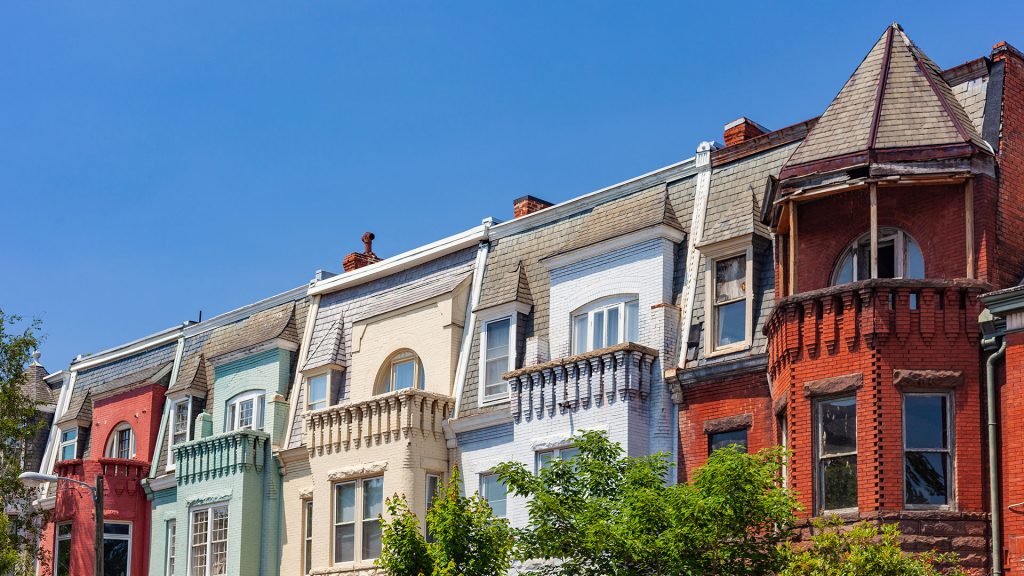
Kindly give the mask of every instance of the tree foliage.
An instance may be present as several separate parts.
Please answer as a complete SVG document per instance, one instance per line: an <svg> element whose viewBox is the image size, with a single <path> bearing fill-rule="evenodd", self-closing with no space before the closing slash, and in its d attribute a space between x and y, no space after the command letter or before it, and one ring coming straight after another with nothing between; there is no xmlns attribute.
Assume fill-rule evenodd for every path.
<svg viewBox="0 0 1024 576"><path fill-rule="evenodd" d="M394 496L387 501L388 517L383 520L382 539L382 553L376 564L389 576L505 576L511 564L513 535L505 519L494 517L487 501L477 495L463 496L460 491L460 475L456 467L449 482L440 486L427 516L432 541L427 542L420 530L420 520L409 508L405 496Z"/></svg>
<svg viewBox="0 0 1024 576"><path fill-rule="evenodd" d="M0 309L0 505L3 511L2 527L4 534L0 539L0 574L27 575L35 573L34 564L38 554L38 540L43 516L30 504L35 497L34 490L24 485L19 479L27 451L32 449L32 442L37 432L44 423L38 418L35 402L25 396L23 387L26 381L26 368L32 352L38 345L36 334L37 322L18 330L19 317L6 315Z"/></svg>
<svg viewBox="0 0 1024 576"><path fill-rule="evenodd" d="M519 533L519 559L538 558L551 560L530 569L530 573L572 576L620 575L625 576L711 574L745 575L768 574L782 568L784 557L778 545L790 537L797 503L791 494L778 484L784 453L777 449L748 454L732 447L714 452L690 484L666 485L664 480L671 469L664 454L642 457L624 457L621 448L599 432L585 432L574 441L580 453L571 460L554 460L536 475L519 462L504 463L496 470L515 495L528 497L529 525Z"/></svg>
<svg viewBox="0 0 1024 576"><path fill-rule="evenodd" d="M965 572L958 566L958 560L955 554L940 554L932 552L913 554L903 552L899 545L900 533L895 525L890 524L881 528L863 522L847 528L838 518L825 519L815 522L816 534L812 537L810 546L800 551L791 546L786 548L787 566L778 576L966 576Z"/></svg>

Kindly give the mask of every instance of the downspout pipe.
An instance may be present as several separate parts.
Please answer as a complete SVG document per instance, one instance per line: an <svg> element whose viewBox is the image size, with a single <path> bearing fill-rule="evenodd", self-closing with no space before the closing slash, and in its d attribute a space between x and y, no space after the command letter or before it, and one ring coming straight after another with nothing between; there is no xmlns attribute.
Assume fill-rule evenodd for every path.
<svg viewBox="0 0 1024 576"><path fill-rule="evenodd" d="M982 344L994 345L997 340L1001 343L999 348L989 356L986 362L986 389L988 420L988 438L991 523L992 555L992 576L1003 576L1002 547L1002 529L1001 492L1000 488L999 465L998 425L996 413L996 387L995 367L997 362L1005 356L1006 342L1004 336L997 335L985 339Z"/></svg>

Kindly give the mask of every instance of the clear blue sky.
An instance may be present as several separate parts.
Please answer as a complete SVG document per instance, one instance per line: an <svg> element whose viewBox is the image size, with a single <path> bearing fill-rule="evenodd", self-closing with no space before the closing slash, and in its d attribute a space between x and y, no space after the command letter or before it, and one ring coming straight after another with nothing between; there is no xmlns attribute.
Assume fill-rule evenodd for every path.
<svg viewBox="0 0 1024 576"><path fill-rule="evenodd" d="M943 68L987 54L998 40L1024 45L1024 10L1013 4L863 2L735 3L522 1L398 2L346 0L327 2L6 2L0 9L0 190L4 232L0 278L0 309L44 321L43 361L51 371L66 367L75 354L101 350L190 319L211 316L307 282L317 268L339 270L343 255L359 248L363 231L377 233L376 252L385 257L475 225L485 216L509 219L512 199L526 193L559 202L691 156L699 140L721 139L722 126L742 114L774 129L820 114L884 28L894 20Z"/></svg>

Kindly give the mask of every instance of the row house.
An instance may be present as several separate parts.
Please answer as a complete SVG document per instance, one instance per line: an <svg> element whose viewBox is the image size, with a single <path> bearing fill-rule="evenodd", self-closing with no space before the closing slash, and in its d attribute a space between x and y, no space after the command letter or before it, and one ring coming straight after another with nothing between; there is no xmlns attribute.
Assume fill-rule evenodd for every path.
<svg viewBox="0 0 1024 576"><path fill-rule="evenodd" d="M305 285L270 298L183 328L176 343L173 373L161 393L163 405L152 468L145 481L145 491L152 509L151 544L146 553L150 574L189 576L232 574L275 576L280 573L280 541L283 518L281 499L282 467L274 454L282 447L289 411L287 397L295 379L301 334L305 331L308 302Z"/></svg>

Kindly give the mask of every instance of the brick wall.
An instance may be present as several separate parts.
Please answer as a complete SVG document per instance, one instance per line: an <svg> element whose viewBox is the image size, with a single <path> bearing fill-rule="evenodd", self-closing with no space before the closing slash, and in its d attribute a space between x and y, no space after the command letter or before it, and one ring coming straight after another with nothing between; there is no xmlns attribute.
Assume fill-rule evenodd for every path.
<svg viewBox="0 0 1024 576"><path fill-rule="evenodd" d="M1002 492L1002 500L1007 506L1024 501L1024 420L1020 417L1024 412L1024 332L1015 332L1006 337L1007 346L1005 360L1005 380L1000 388L999 395L1001 403L1000 409ZM1005 566L1008 574L1024 573L1024 511L1019 507L1004 510L1004 540L1006 553Z"/></svg>
<svg viewBox="0 0 1024 576"><path fill-rule="evenodd" d="M1004 66L1002 124L998 157L1000 173L998 196L998 211L995 216L998 235L998 255L999 273L991 280L998 288L1017 284L1024 275L1024 198L1024 55L1002 42L996 46L992 57L995 62L1002 62Z"/></svg>
<svg viewBox="0 0 1024 576"><path fill-rule="evenodd" d="M704 433L704 424L710 420L747 414L752 415L752 423L747 433L748 448L751 453L776 444L772 406L766 374L760 371L716 381L703 381L694 387L685 389L683 401L679 411L679 436L680 450L678 462L680 482L690 481L697 468L706 462L709 448L708 435Z"/></svg>

